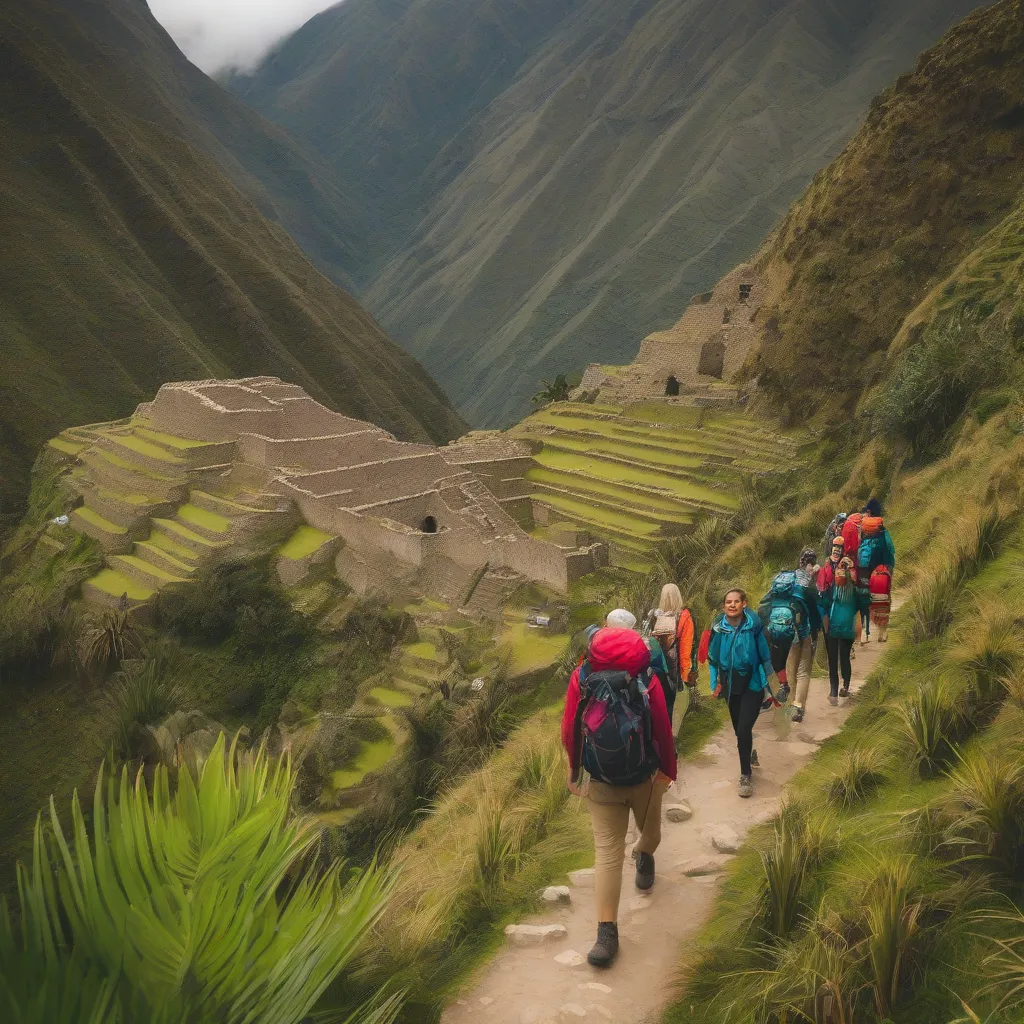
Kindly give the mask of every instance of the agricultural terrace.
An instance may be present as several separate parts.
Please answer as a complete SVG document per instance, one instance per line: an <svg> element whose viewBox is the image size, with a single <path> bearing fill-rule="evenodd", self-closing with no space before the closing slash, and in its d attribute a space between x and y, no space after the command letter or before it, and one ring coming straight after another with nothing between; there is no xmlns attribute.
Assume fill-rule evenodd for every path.
<svg viewBox="0 0 1024 1024"><path fill-rule="evenodd" d="M799 431L779 432L739 410L724 411L653 402L624 407L574 402L555 403L527 418L509 433L543 444L527 477L537 509L536 536L545 537L560 524L589 532L611 543L613 562L631 568L646 569L653 547L664 537L687 532L701 513L726 514L738 508L744 477L790 468L799 458L809 435Z"/></svg>

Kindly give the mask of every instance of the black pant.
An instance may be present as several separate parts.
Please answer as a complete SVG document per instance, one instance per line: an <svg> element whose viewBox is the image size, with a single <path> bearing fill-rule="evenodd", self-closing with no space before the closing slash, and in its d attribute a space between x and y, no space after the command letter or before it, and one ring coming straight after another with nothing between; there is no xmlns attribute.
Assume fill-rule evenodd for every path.
<svg viewBox="0 0 1024 1024"><path fill-rule="evenodd" d="M745 688L741 691L732 693L728 701L730 715L736 737L742 775L750 775L752 771L751 764L751 756L753 741L753 728L760 712L764 695L762 691Z"/></svg>
<svg viewBox="0 0 1024 1024"><path fill-rule="evenodd" d="M840 675L841 671L844 688L849 688L852 672L850 654L854 641L850 639L840 638L829 635L826 641L826 646L828 658L830 685L830 692L833 697L838 696Z"/></svg>
<svg viewBox="0 0 1024 1024"><path fill-rule="evenodd" d="M781 673L785 674L788 658L792 645L792 641L786 642L781 642L769 639L768 644L771 660L772 667L776 674Z"/></svg>

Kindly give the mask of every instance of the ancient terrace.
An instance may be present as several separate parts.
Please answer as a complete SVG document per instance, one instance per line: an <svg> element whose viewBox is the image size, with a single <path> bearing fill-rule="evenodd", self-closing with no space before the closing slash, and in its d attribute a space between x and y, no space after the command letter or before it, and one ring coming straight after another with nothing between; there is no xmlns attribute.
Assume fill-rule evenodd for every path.
<svg viewBox="0 0 1024 1024"><path fill-rule="evenodd" d="M529 496L522 480L532 453L521 441L465 440L445 448L400 441L379 427L329 411L296 386L271 377L166 384L127 421L67 430L49 446L73 464L68 481L85 502L72 513L72 526L98 539L107 555L107 568L84 587L91 598L146 600L164 585L187 582L201 561L274 524L294 520L295 533L281 551L280 573L292 583L313 563L333 559L339 575L359 592L398 586L460 602L488 574L510 582L522 576L564 592L572 581L606 562L607 550L603 544L567 547L529 536L512 516L529 514Z"/></svg>

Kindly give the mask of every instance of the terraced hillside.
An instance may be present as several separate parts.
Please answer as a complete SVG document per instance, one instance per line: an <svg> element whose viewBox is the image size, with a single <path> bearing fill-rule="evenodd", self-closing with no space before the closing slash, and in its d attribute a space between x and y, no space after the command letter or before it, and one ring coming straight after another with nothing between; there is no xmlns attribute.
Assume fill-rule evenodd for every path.
<svg viewBox="0 0 1024 1024"><path fill-rule="evenodd" d="M146 602L167 585L188 583L204 560L245 539L292 521L290 503L276 495L264 494L222 481L232 445L200 442L152 430L140 416L112 423L70 428L49 442L48 448L60 458L77 461L65 477L68 487L84 499L70 514L70 526L100 543L107 566L83 585L83 596L96 603L117 604L126 594L129 604ZM281 555L294 561L314 555L323 542L313 544L307 553L308 538L288 540Z"/></svg>
<svg viewBox="0 0 1024 1024"><path fill-rule="evenodd" d="M590 532L611 542L614 562L632 568L644 569L655 543L669 535L688 532L700 514L727 514L738 509L744 476L789 468L798 459L809 436L800 432L780 433L739 411L702 410L663 402L623 407L575 403L555 403L526 419L510 433L541 443L533 468L527 474L535 504L536 532L543 536L569 528Z"/></svg>

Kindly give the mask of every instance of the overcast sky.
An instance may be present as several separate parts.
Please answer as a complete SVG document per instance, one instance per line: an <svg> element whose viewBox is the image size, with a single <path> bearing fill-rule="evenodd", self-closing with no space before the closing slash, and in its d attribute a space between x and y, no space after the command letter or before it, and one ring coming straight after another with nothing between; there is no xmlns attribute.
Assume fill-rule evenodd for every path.
<svg viewBox="0 0 1024 1024"><path fill-rule="evenodd" d="M247 68L252 66L280 39L297 28L315 14L334 4L338 0L148 0L153 13L188 57L207 73L214 73L228 66Z"/></svg>

